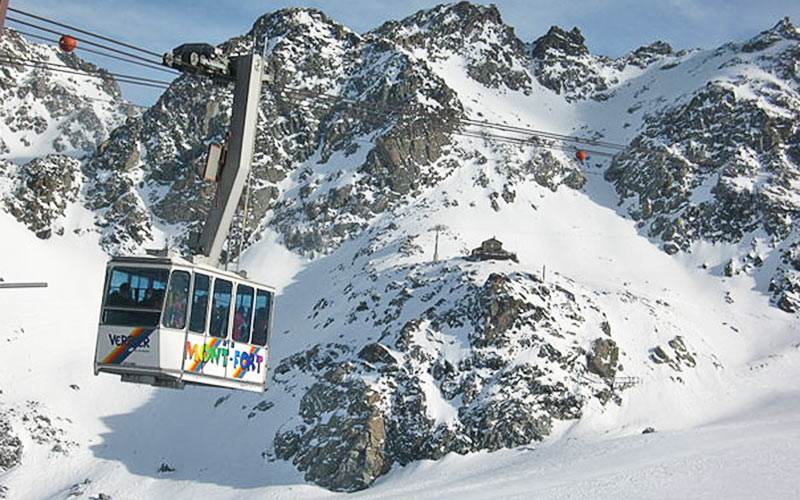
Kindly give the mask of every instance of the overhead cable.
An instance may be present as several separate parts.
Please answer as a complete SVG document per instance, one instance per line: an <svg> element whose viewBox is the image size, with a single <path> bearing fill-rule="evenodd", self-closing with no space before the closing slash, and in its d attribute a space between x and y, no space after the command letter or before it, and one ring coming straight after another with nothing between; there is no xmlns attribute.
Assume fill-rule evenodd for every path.
<svg viewBox="0 0 800 500"><path fill-rule="evenodd" d="M138 65L147 68L169 73L175 75L181 74L178 71L153 62L146 63L115 55L106 53L101 51L80 46L79 45L76 49L110 58L128 63ZM59 40L17 29L15 29L16 32L25 36L53 43L58 44Z"/></svg>
<svg viewBox="0 0 800 500"><path fill-rule="evenodd" d="M467 130L455 130L452 134L464 137L517 145L537 147L547 149L571 152L578 148L564 144L562 139L532 135L525 137L506 136L484 131L482 132ZM386 118L370 107L361 108L353 102L347 104L346 108L335 109L329 101L322 100L317 102L305 100L299 100L298 96L308 97L309 92L297 92L283 88L279 94L294 102L297 107L309 111L317 111L321 110L338 111L345 113L354 110L365 113L365 115L378 118ZM588 153L597 156L611 157L616 156L611 153L594 149L582 149ZM542 139L550 141L557 140L562 142L557 144L535 142L535 139ZM471 122L466 125L473 125Z"/></svg>
<svg viewBox="0 0 800 500"><path fill-rule="evenodd" d="M80 70L91 76L101 76L108 75L121 78L139 80L144 82L161 84L168 86L171 82L168 81L152 79L135 75L117 73L109 72L103 69L99 69L95 70ZM13 61L39 64L49 66L56 68L65 68L71 70L77 70L80 68L74 68L67 65L40 60L32 59L27 59L14 56L7 56L0 56L6 62L15 62Z"/></svg>
<svg viewBox="0 0 800 500"><path fill-rule="evenodd" d="M465 125L472 125L515 133L524 134L530 137L536 137L583 144L622 151L630 147L625 145L583 137L561 134L539 130L465 118L457 118L459 122ZM351 106L356 106L362 109L373 111L380 110L395 113L402 113L405 108L388 104L360 101L349 98L306 90L287 87L276 87L277 91L286 95L313 98L317 98L323 101L333 104L337 102L345 103Z"/></svg>
<svg viewBox="0 0 800 500"><path fill-rule="evenodd" d="M47 69L51 71L88 77L95 78L105 79L104 75L95 73L90 73L74 70L70 70L59 67L53 67L51 64L33 63L17 59L4 59L0 57L0 63L17 64L28 67ZM169 88L169 84L151 83L143 79L121 75L113 80L120 83L125 83L157 88L165 89ZM114 76L114 74L108 73L108 75Z"/></svg>
<svg viewBox="0 0 800 500"><path fill-rule="evenodd" d="M114 43L124 47L142 52L160 58L161 54L121 41L95 33L68 25L37 15L14 8L8 6L8 10L31 18L46 22L53 25L68 29L75 32L81 33L85 35L94 37L105 41Z"/></svg>
<svg viewBox="0 0 800 500"><path fill-rule="evenodd" d="M152 63L157 65L161 64L161 60L155 60L144 57L98 43L83 38L73 37L75 40L119 54L125 55L132 58L146 62ZM58 31L14 18L8 16L6 20L56 35L62 35L62 33Z"/></svg>

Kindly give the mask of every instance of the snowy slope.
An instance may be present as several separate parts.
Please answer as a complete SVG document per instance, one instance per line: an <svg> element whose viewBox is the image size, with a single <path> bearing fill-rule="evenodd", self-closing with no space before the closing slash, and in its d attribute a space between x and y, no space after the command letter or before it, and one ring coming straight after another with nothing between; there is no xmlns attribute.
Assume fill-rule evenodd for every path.
<svg viewBox="0 0 800 500"><path fill-rule="evenodd" d="M764 299L744 286L731 286L738 298L735 308L724 301L717 279L690 268L647 245L626 222L592 204L586 196L559 192L551 207L541 204L537 213L558 212L567 229L544 231L547 237L515 235L522 262L517 267L534 272L546 261L550 270L591 284L589 289L600 292L614 330L634 327L636 334L615 336L631 355L653 344L658 333L645 331L648 324L664 320L681 324L681 332L726 367L719 371L707 362L701 371L685 374L683 384L669 379L643 359L626 364L626 373L642 377L643 383L625 392L622 406L593 407L579 423L562 423L544 444L488 454L446 456L440 463L423 462L393 471L362 495L369 498L455 495L478 498L523 497L533 490L545 497L635 497L646 491L650 497L761 496L788 498L796 491L798 395L792 381L798 372L797 324L766 304ZM271 429L285 417L273 410L290 404L291 395L273 382L266 397L278 406L266 412L257 411L260 396L208 389L175 391L120 384L115 378L91 375L91 363L103 260L93 241L67 235L56 244L41 242L5 214L1 231L17 244L3 246L5 265L1 276L8 281L49 281L47 290L3 291L2 408L22 440L25 451L22 465L1 476L10 497L62 497L87 477L91 483L77 487L87 495L108 494L117 499L138 496L213 497L265 494L279 498L316 498L330 495L325 490L308 486L287 462L264 460L259 453L270 446ZM314 275L326 276L324 260L300 269L296 282L285 285L276 332L292 331L274 338L274 361L320 340L302 317L310 304L303 304ZM582 251L564 251L587 243L576 234L575 227L609 235L590 239L599 259L609 259L606 277L586 264ZM658 298L670 304L671 313L653 317L637 303L648 301L653 308ZM441 237L440 256L458 253L459 241ZM619 254L630 247L639 265L625 265ZM475 228L498 228L496 219L474 220ZM290 263L294 258L272 253L271 264ZM255 263L268 248L265 244L247 257ZM646 426L654 426L659 433L639 436ZM48 481L40 481L41 467L48 468ZM177 470L158 473L162 462ZM527 244L538 248L538 253L524 251ZM621 295L639 299L619 301Z"/></svg>
<svg viewBox="0 0 800 500"><path fill-rule="evenodd" d="M6 160L21 164L50 152L74 156L89 154L111 131L122 123L126 114L135 110L122 100L118 84L104 70L49 45L28 41L12 29L7 29L0 45L0 58L3 62L3 86L0 95L3 104L0 125L0 152ZM50 68L70 72L60 74ZM43 64L51 65L48 69Z"/></svg>
<svg viewBox="0 0 800 500"><path fill-rule="evenodd" d="M378 126L349 123L336 130L337 118L298 110L269 110L256 169L265 218L255 221L242 265L251 276L279 287L268 391L264 396L204 388L178 391L123 384L111 376L93 377L91 367L106 244L116 228L130 249L182 238L182 203L197 211L203 199L189 172L168 180L199 147L174 142L184 129L173 121L206 119L205 141L218 134L224 115L211 99L179 114L184 96L209 90L180 80L154 110L116 130L99 154L81 165L82 172L102 177L62 200L54 234L42 240L10 213L0 210L0 277L6 281L48 281L48 289L0 290L0 498L114 497L228 497L321 498L372 485L354 497L577 498L791 498L798 495L800 394L797 390L800 319L771 306L762 272L726 275L715 271L743 250L736 242L698 240L685 252L669 255L630 218L615 186L602 177L611 162L595 157L581 167L566 152L466 138L453 132L439 100L460 105L464 116L628 142L673 98L679 106L710 79L735 79L734 66L719 66L732 49L675 54L642 50L622 61L608 61L577 51L569 64L592 65L599 80L555 90L537 81L523 44L505 43L510 35L493 9L460 4L429 10L361 37L314 11L298 10L267 15L255 25L275 35L274 53L283 58L333 37L330 66L317 67L313 57L297 61L296 84L331 90L356 67L351 90L366 87L365 97L408 91L408 77L429 122L423 138L441 142L424 154L402 138L420 130L402 119ZM518 261L470 262L463 256L493 235L518 256ZM393 140L419 163L385 163ZM0 193L17 200L11 175L0 170ZM497 62L497 72L488 71L482 60ZM439 262L432 262L437 228ZM771 49L779 52L791 44L784 39ZM586 99L593 92L608 93L603 99ZM272 165L267 150L282 163Z"/></svg>

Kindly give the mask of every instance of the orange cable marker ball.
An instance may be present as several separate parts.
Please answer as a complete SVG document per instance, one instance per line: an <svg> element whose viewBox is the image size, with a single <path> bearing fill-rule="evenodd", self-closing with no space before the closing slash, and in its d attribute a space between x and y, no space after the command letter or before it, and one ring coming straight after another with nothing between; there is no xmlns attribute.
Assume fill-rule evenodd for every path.
<svg viewBox="0 0 800 500"><path fill-rule="evenodd" d="M577 151L575 156L580 162L584 162L588 157L588 155L585 150L581 150Z"/></svg>
<svg viewBox="0 0 800 500"><path fill-rule="evenodd" d="M62 35L59 41L59 47L65 52L72 52L76 48L77 44L76 39L68 35Z"/></svg>

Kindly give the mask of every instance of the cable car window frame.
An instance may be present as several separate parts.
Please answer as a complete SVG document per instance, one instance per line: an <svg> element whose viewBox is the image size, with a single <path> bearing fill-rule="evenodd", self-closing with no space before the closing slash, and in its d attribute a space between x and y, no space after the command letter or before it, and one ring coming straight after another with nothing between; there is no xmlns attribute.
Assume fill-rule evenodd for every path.
<svg viewBox="0 0 800 500"><path fill-rule="evenodd" d="M162 316L161 311L169 276L169 268L155 267L142 267L123 265L113 267L109 270L108 277L103 296L103 306L101 318L101 324L111 326L141 326L145 327L158 326ZM128 274L121 283L117 278L119 274ZM147 288L139 286L143 278L146 282ZM147 297L147 290L152 290L152 297ZM121 292L124 285L130 292ZM154 302L150 304L144 302L152 298ZM115 292L121 298L112 297ZM114 281L119 282L115 290ZM124 299L129 303L117 302ZM133 283L138 286L132 288ZM160 283L163 287L156 286ZM127 300L123 295L128 295Z"/></svg>
<svg viewBox="0 0 800 500"><path fill-rule="evenodd" d="M171 272L164 305L162 317L162 327L181 330L186 329L187 323L188 301L191 284L191 275L188 271L175 269ZM180 276L185 277L185 289L175 290L176 276ZM173 312L177 314L177 316L173 316Z"/></svg>
<svg viewBox="0 0 800 500"><path fill-rule="evenodd" d="M209 302L212 296L212 277L206 274L200 273L194 273L191 305L188 324L189 331L193 333L203 334L206 332L209 315ZM198 285L200 277L206 279L205 289L206 295L204 299L198 297L198 290L203 290ZM202 311L202 318L198 318L199 311Z"/></svg>
<svg viewBox="0 0 800 500"><path fill-rule="evenodd" d="M274 294L270 291L258 288L256 293L255 302L253 309L254 316L251 340L252 345L264 346L268 345L271 332L271 327L270 322L274 299ZM266 295L266 304L263 318L258 318L259 298ZM263 328L259 329L259 321L263 321ZM263 333L263 338L258 334Z"/></svg>
<svg viewBox="0 0 800 500"><path fill-rule="evenodd" d="M233 283L232 281L215 277L214 282L212 295L211 318L209 322L208 333L210 336L224 339L228 338L228 334L230 329L230 320L231 318L230 311L232 303ZM215 322L214 315L217 310L218 299L227 296L228 305L225 309L225 316L224 321ZM227 292L218 293L218 285L225 283L229 288ZM222 331L215 332L215 326L221 327ZM223 307L218 310L223 310Z"/></svg>
<svg viewBox="0 0 800 500"><path fill-rule="evenodd" d="M254 287L241 283L237 283L235 298L233 329L232 327L231 339L236 342L249 343L251 335L253 314L254 308L255 291ZM239 316L239 308L246 304L241 303L240 299L247 296L239 292L244 289L249 291L249 304L247 308L249 310L246 315L241 315L241 323L237 324ZM237 335L237 330L243 329L239 327L243 327L247 334L241 335Z"/></svg>

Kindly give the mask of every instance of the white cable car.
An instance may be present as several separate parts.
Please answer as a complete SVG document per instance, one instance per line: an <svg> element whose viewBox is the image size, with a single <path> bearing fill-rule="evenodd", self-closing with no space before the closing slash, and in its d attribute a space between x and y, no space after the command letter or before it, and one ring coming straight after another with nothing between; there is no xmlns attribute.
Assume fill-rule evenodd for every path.
<svg viewBox="0 0 800 500"><path fill-rule="evenodd" d="M221 169L218 156L209 155L205 173L217 182L216 199L208 214L202 233L192 246L195 253L191 262L176 256L156 256L114 257L108 262L94 360L94 371L121 375L123 381L178 388L190 384L215 386L264 392L268 368L268 342L274 307L275 289L248 280L239 275L218 268L224 242L228 236L234 215L249 177L254 147L260 95L263 78L263 59L257 54L232 57L231 76L236 81L231 119L229 149ZM245 219L247 219L247 200L245 196Z"/></svg>
<svg viewBox="0 0 800 500"><path fill-rule="evenodd" d="M268 361L268 342L271 329L275 293L274 289L243 278L239 275L209 266L194 264L179 257L115 257L108 263L96 347L94 369L96 374L103 372L120 375L123 381L142 383L166 387L181 388L185 385L208 385L261 392L265 390Z"/></svg>

